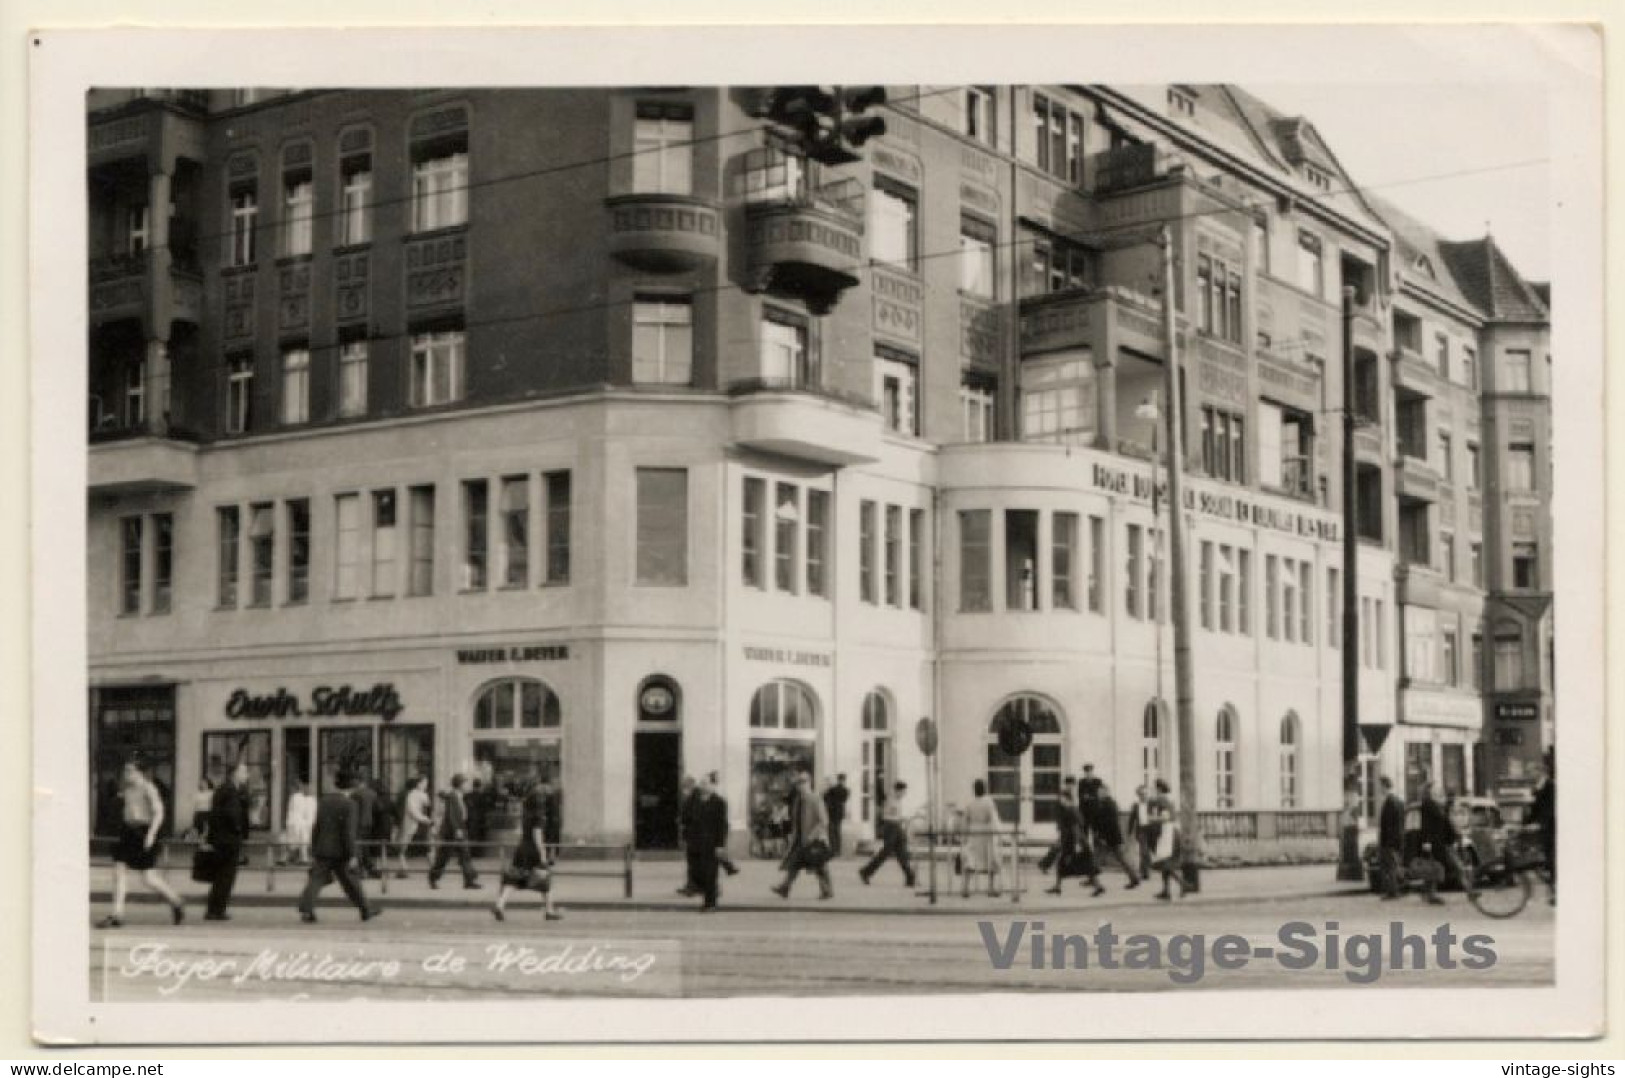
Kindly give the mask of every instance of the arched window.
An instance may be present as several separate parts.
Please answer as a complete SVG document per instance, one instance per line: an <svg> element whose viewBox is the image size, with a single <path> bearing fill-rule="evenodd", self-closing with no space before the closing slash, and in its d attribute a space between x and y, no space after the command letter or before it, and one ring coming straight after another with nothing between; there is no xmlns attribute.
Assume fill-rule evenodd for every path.
<svg viewBox="0 0 1625 1078"><path fill-rule="evenodd" d="M544 778L557 783L561 778L562 710L559 698L549 686L536 679L515 677L493 681L481 687L474 700L473 751L477 771L471 778L479 779L483 785L509 797L519 797L527 787L533 769L538 769Z"/></svg>
<svg viewBox="0 0 1625 1078"><path fill-rule="evenodd" d="M752 697L749 725L754 729L813 732L817 725L817 712L816 699L807 687L796 682L778 679L761 686Z"/></svg>
<svg viewBox="0 0 1625 1078"><path fill-rule="evenodd" d="M1280 805L1281 809L1296 809L1299 802L1299 758L1301 734L1299 718L1294 711L1290 711L1283 717L1280 728L1279 759Z"/></svg>
<svg viewBox="0 0 1625 1078"><path fill-rule="evenodd" d="M990 725L987 742L988 784L1003 820L1026 828L1036 824L1049 824L1054 822L1064 768L1064 743L1063 726L1054 704L1036 695L1019 695L1008 700L998 709ZM1011 757L998 744L998 731L1006 721L1017 718L1026 720L1032 732L1032 744L1022 755Z"/></svg>
<svg viewBox="0 0 1625 1078"><path fill-rule="evenodd" d="M1227 703L1218 713L1215 731L1215 807L1219 809L1231 809L1235 807L1235 768L1237 747L1236 742L1238 721L1234 708Z"/></svg>
<svg viewBox="0 0 1625 1078"><path fill-rule="evenodd" d="M1142 716L1141 761L1141 782L1149 788L1161 777L1163 733L1166 728L1167 703L1160 698L1154 698L1147 703Z"/></svg>
<svg viewBox="0 0 1625 1078"><path fill-rule="evenodd" d="M878 689L866 694L862 709L862 726L864 733L861 743L860 808L860 819L866 823L876 816L887 795L888 787L894 776L891 748L890 702L887 692Z"/></svg>

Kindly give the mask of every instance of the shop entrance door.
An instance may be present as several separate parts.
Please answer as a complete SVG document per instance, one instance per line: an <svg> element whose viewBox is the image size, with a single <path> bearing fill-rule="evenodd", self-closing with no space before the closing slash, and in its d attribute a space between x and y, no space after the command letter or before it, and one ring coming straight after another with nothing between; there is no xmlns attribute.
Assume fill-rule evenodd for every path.
<svg viewBox="0 0 1625 1078"><path fill-rule="evenodd" d="M676 849L679 843L679 824L681 768L681 734L677 731L639 731L634 734L634 840L638 849Z"/></svg>

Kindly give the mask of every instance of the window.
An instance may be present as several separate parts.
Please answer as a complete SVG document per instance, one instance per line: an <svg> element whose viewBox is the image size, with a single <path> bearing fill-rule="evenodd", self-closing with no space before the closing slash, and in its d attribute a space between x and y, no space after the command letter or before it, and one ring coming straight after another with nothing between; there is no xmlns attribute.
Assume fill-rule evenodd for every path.
<svg viewBox="0 0 1625 1078"><path fill-rule="evenodd" d="M693 316L692 301L686 297L639 296L634 303L633 356L633 381L639 384L689 385L692 378L693 343Z"/></svg>
<svg viewBox="0 0 1625 1078"><path fill-rule="evenodd" d="M903 522L902 507L888 504L885 508L884 527L884 591L886 604L897 608L903 606L902 591Z"/></svg>
<svg viewBox="0 0 1625 1078"><path fill-rule="evenodd" d="M1427 567L1431 565L1430 535L1428 525L1429 503L1417 500L1401 499L1398 512L1399 538L1399 552L1401 560L1407 564Z"/></svg>
<svg viewBox="0 0 1625 1078"><path fill-rule="evenodd" d="M442 405L461 399L463 392L465 340L462 329L414 334L411 339L411 406L416 407Z"/></svg>
<svg viewBox="0 0 1625 1078"><path fill-rule="evenodd" d="M1324 264L1322 247L1319 239L1307 233L1300 233L1298 240L1298 285L1318 297L1324 295Z"/></svg>
<svg viewBox="0 0 1625 1078"><path fill-rule="evenodd" d="M1516 624L1504 623L1496 627L1494 639L1494 690L1499 691L1509 691L1524 688L1524 664L1522 631Z"/></svg>
<svg viewBox="0 0 1625 1078"><path fill-rule="evenodd" d="M1238 571L1237 594L1237 632L1243 635L1250 635L1252 630L1251 621L1251 593L1252 585L1251 562L1251 551L1238 548L1236 552Z"/></svg>
<svg viewBox="0 0 1625 1078"><path fill-rule="evenodd" d="M345 158L341 179L339 218L339 236L341 245L365 244L371 240L372 174L369 155L359 155Z"/></svg>
<svg viewBox="0 0 1625 1078"><path fill-rule="evenodd" d="M1040 169L1076 185L1082 183L1083 118L1042 94L1034 94L1032 99L1035 135L1036 161Z"/></svg>
<svg viewBox="0 0 1625 1078"><path fill-rule="evenodd" d="M919 434L916 362L910 357L889 349L879 349L874 363L877 386L876 398L880 404L882 419L888 429L910 436Z"/></svg>
<svg viewBox="0 0 1625 1078"><path fill-rule="evenodd" d="M1129 617L1139 620L1145 617L1142 606L1143 580L1143 540L1144 530L1139 524L1127 524L1126 529L1126 559L1124 584L1125 610Z"/></svg>
<svg viewBox="0 0 1625 1078"><path fill-rule="evenodd" d="M1503 391L1507 393L1532 393L1532 371L1531 352L1527 350L1508 350L1504 356L1505 383Z"/></svg>
<svg viewBox="0 0 1625 1078"><path fill-rule="evenodd" d="M1359 422L1375 425L1381 424L1380 374L1375 356L1369 352L1357 351L1354 363L1354 411Z"/></svg>
<svg viewBox="0 0 1625 1078"><path fill-rule="evenodd" d="M339 599L352 599L357 597L359 589L360 533L359 496L353 493L336 495L335 500L335 557L334 598Z"/></svg>
<svg viewBox="0 0 1625 1078"><path fill-rule="evenodd" d="M1240 483L1246 483L1246 443L1244 421L1240 415L1205 405L1202 409L1202 452L1203 466L1208 475L1222 480Z"/></svg>
<svg viewBox="0 0 1625 1078"><path fill-rule="evenodd" d="M763 530L765 515L766 482L759 478L747 477L743 479L741 568L743 584L748 587L766 588L762 565Z"/></svg>
<svg viewBox="0 0 1625 1078"><path fill-rule="evenodd" d="M1471 441L1465 444L1467 469L1464 478L1465 488L1470 491L1481 489L1481 455L1479 446Z"/></svg>
<svg viewBox="0 0 1625 1078"><path fill-rule="evenodd" d="M143 518L138 515L120 518L121 567L120 612L126 615L139 614L141 609L142 573Z"/></svg>
<svg viewBox="0 0 1625 1078"><path fill-rule="evenodd" d="M1282 606L1281 619L1282 637L1286 643L1295 643L1298 637L1296 616L1298 600L1298 576L1296 559L1281 558Z"/></svg>
<svg viewBox="0 0 1625 1078"><path fill-rule="evenodd" d="M1312 645L1312 597L1311 566L1306 559L1298 563L1299 582L1298 595L1299 635L1300 642L1306 645Z"/></svg>
<svg viewBox="0 0 1625 1078"><path fill-rule="evenodd" d="M1205 540L1200 543L1199 574L1199 596L1200 626L1205 630L1212 630L1214 626L1214 556L1213 543Z"/></svg>
<svg viewBox="0 0 1625 1078"><path fill-rule="evenodd" d="M1457 570L1455 552L1455 538L1453 533L1442 529L1439 534L1438 544L1439 552L1439 570L1446 580L1452 582L1456 580Z"/></svg>
<svg viewBox="0 0 1625 1078"><path fill-rule="evenodd" d="M344 419L363 415L367 411L369 346L365 340L351 340L340 345L338 364L339 378L337 414Z"/></svg>
<svg viewBox="0 0 1625 1078"><path fill-rule="evenodd" d="M636 583L642 585L665 586L682 586L687 584L688 532L688 474L686 469L656 468L637 468L636 473Z"/></svg>
<svg viewBox="0 0 1625 1078"><path fill-rule="evenodd" d="M1428 399L1422 396L1405 395L1397 397L1395 414L1399 452L1404 456L1423 461L1427 460L1428 446L1426 438Z"/></svg>
<svg viewBox="0 0 1625 1078"><path fill-rule="evenodd" d="M788 483L777 483L775 489L774 538L775 586L781 592L794 594L798 591L797 571L799 562L798 539L802 521L799 486Z"/></svg>
<svg viewBox="0 0 1625 1078"><path fill-rule="evenodd" d="M415 162L412 185L412 229L416 233L466 224L468 209L467 189L468 179L468 160L466 152L456 152Z"/></svg>
<svg viewBox="0 0 1625 1078"><path fill-rule="evenodd" d="M1526 492L1534 490L1535 462L1535 450L1532 444L1523 443L1508 445L1507 470L1507 489L1511 491Z"/></svg>
<svg viewBox="0 0 1625 1078"><path fill-rule="evenodd" d="M1230 545L1220 545L1217 549L1217 560L1218 630L1229 634L1235 631L1235 572L1234 568L1235 552Z"/></svg>
<svg viewBox="0 0 1625 1078"><path fill-rule="evenodd" d="M1279 613L1279 595L1280 591L1279 560L1275 554L1266 554L1265 559L1265 592L1266 634L1269 639L1276 639L1280 638Z"/></svg>
<svg viewBox="0 0 1625 1078"><path fill-rule="evenodd" d="M282 358L281 424L288 425L304 423L309 420L309 388L310 354L307 348L296 348L283 351Z"/></svg>
<svg viewBox="0 0 1625 1078"><path fill-rule="evenodd" d="M1313 420L1310 415L1260 398L1258 406L1259 429L1258 436L1258 454L1259 480L1261 485L1301 496L1309 496L1312 492L1314 450L1313 445Z"/></svg>
<svg viewBox="0 0 1625 1078"><path fill-rule="evenodd" d="M133 257L143 253L150 247L150 222L149 207L145 204L137 204L126 207L125 214L125 252Z"/></svg>
<svg viewBox="0 0 1625 1078"><path fill-rule="evenodd" d="M889 697L884 691L876 690L866 694L862 707L861 771L858 791L861 807L859 818L867 823L875 814L875 810L884 801L887 782L891 769L888 762L891 747L889 733L891 726Z"/></svg>
<svg viewBox="0 0 1625 1078"><path fill-rule="evenodd" d="M643 102L637 105L633 167L633 190L640 193L692 194L693 124L692 107L680 104L660 104Z"/></svg>
<svg viewBox="0 0 1625 1078"><path fill-rule="evenodd" d="M875 547L878 531L877 502L865 499L860 502L859 515L859 565L858 569L860 600L872 604L878 603L878 589L876 579Z"/></svg>
<svg viewBox="0 0 1625 1078"><path fill-rule="evenodd" d="M174 562L174 537L173 516L169 513L156 513L151 516L153 540L153 581L150 614L167 614L171 611L173 592Z"/></svg>
<svg viewBox="0 0 1625 1078"><path fill-rule="evenodd" d="M462 588L472 590L486 589L488 582L489 528L489 488L486 479L465 480L462 485L463 521L463 559Z"/></svg>
<svg viewBox="0 0 1625 1078"><path fill-rule="evenodd" d="M1325 172L1307 163L1304 167L1304 175L1310 184L1323 191L1331 191L1331 177Z"/></svg>
<svg viewBox="0 0 1625 1078"><path fill-rule="evenodd" d="M1088 604L1091 612L1098 613L1103 612L1105 579L1106 553L1105 547L1106 537L1105 521L1102 517L1090 515L1089 519L1090 531L1090 559L1088 583Z"/></svg>
<svg viewBox="0 0 1625 1078"><path fill-rule="evenodd" d="M240 512L238 506L221 506L216 510L218 558L217 589L217 605L222 608L235 609L238 604L238 585L240 570L240 541L241 531Z"/></svg>
<svg viewBox="0 0 1625 1078"><path fill-rule="evenodd" d="M1538 546L1532 542L1513 542L1512 550L1513 587L1519 589L1539 589L1538 557Z"/></svg>
<svg viewBox="0 0 1625 1078"><path fill-rule="evenodd" d="M395 594L397 583L397 498L394 489L375 490L372 495L373 521L372 548L372 581L371 594L375 597L389 597Z"/></svg>
<svg viewBox="0 0 1625 1078"><path fill-rule="evenodd" d="M994 389L991 380L968 375L961 381L960 396L963 423L962 436L966 442L979 443L991 441L994 436Z"/></svg>
<svg viewBox="0 0 1625 1078"><path fill-rule="evenodd" d="M1024 365L1021 399L1023 415L1022 437L1028 441L1088 446L1094 442L1096 392L1095 373L1091 357L1087 352L1065 354L1027 361Z"/></svg>
<svg viewBox="0 0 1625 1078"><path fill-rule="evenodd" d="M925 524L925 510L916 508L909 510L909 608L915 610L923 610L923 593L925 580L924 559ZM823 492L812 492L819 495Z"/></svg>
<svg viewBox="0 0 1625 1078"><path fill-rule="evenodd" d="M1482 633L1475 631L1471 637L1471 651L1469 660L1470 666L1469 672L1470 686L1476 690L1482 690L1484 683L1484 639Z"/></svg>
<svg viewBox="0 0 1625 1078"><path fill-rule="evenodd" d="M1092 251L1066 239L1027 228L1025 232L1032 249L1032 255L1022 287L1022 294L1028 296L1087 288L1094 278Z"/></svg>
<svg viewBox="0 0 1625 1078"><path fill-rule="evenodd" d="M1341 605L1342 595L1340 587L1339 570L1335 567L1328 567L1326 571L1326 596L1325 609L1327 613L1325 632L1325 639L1331 648L1338 649L1341 645Z"/></svg>
<svg viewBox="0 0 1625 1078"><path fill-rule="evenodd" d="M569 583L571 568L572 488L569 470L547 472L543 476L544 491L546 502L546 544L547 558L543 583L549 585L560 585Z"/></svg>
<svg viewBox="0 0 1625 1078"><path fill-rule="evenodd" d="M501 572L502 586L512 588L527 587L529 583L530 482L528 476L508 476L500 480L499 506L502 565Z"/></svg>
<svg viewBox="0 0 1625 1078"><path fill-rule="evenodd" d="M1465 384L1471 389L1475 391L1479 390L1479 377L1476 350L1471 347L1463 347L1463 371Z"/></svg>
<svg viewBox="0 0 1625 1078"><path fill-rule="evenodd" d="M807 496L806 566L806 588L808 595L828 597L827 572L827 545L829 530L829 513L830 495L826 490L808 489ZM913 567L918 558L918 536L911 537L911 571L918 571ZM918 601L918 581L911 581L911 593L915 598L916 608Z"/></svg>
<svg viewBox="0 0 1625 1078"><path fill-rule="evenodd" d="M1038 568L1037 563L1039 539L1038 527L1039 515L1037 511L1011 509L1004 512L1006 568L1005 572L1006 594L1006 610L1029 612L1038 610Z"/></svg>
<svg viewBox="0 0 1625 1078"><path fill-rule="evenodd" d="M996 144L996 89L992 86L967 86L964 91L963 104L963 133L973 139L991 146Z"/></svg>
<svg viewBox="0 0 1625 1078"><path fill-rule="evenodd" d="M917 195L910 189L877 175L867 208L867 227L870 245L870 256L873 261L912 270L917 267L918 252Z"/></svg>
<svg viewBox="0 0 1625 1078"><path fill-rule="evenodd" d="M804 158L786 153L772 146L747 152L742 176L745 202L750 203L781 203L803 198L807 188L806 163Z"/></svg>
<svg viewBox="0 0 1625 1078"><path fill-rule="evenodd" d="M1254 217L1251 234L1253 267L1256 274L1267 275L1270 271L1270 242L1268 217L1262 215Z"/></svg>
<svg viewBox="0 0 1625 1078"><path fill-rule="evenodd" d="M1481 588L1485 585L1482 542L1475 542L1469 543L1470 577L1470 582L1477 587Z"/></svg>
<svg viewBox="0 0 1625 1078"><path fill-rule="evenodd" d="M1373 618L1375 629L1375 664L1378 669L1386 669L1387 663L1387 639L1385 613L1385 604L1381 598L1373 601Z"/></svg>
<svg viewBox="0 0 1625 1078"><path fill-rule="evenodd" d="M1242 331L1241 304L1241 278L1238 270L1224 262L1205 255L1199 255L1197 261L1197 316L1198 328L1208 334L1233 342L1240 342Z"/></svg>
<svg viewBox="0 0 1625 1078"><path fill-rule="evenodd" d="M806 319L773 307L764 307L761 325L761 377L770 386L801 388L816 387L819 383L816 366L809 343L809 331Z"/></svg>
<svg viewBox="0 0 1625 1078"><path fill-rule="evenodd" d="M1175 88L1170 88L1167 93L1167 99L1170 112L1177 117L1194 117L1196 110L1195 99L1187 93Z"/></svg>
<svg viewBox="0 0 1625 1078"><path fill-rule="evenodd" d="M1280 731L1279 759L1280 805L1282 809L1297 809L1299 798L1299 757L1300 725L1296 712L1289 712L1282 720Z"/></svg>
<svg viewBox="0 0 1625 1078"><path fill-rule="evenodd" d="M235 187L231 195L231 223L229 257L229 265L235 267L250 266L255 262L255 239L258 209L256 187L251 183Z"/></svg>
<svg viewBox="0 0 1625 1078"><path fill-rule="evenodd" d="M1162 749L1162 731L1165 725L1164 718L1167 707L1165 700L1154 698L1145 706L1142 716L1141 759L1140 780L1145 785L1150 788L1161 775Z"/></svg>
<svg viewBox="0 0 1625 1078"><path fill-rule="evenodd" d="M967 612L986 612L992 609L991 586L991 510L961 510L958 514L960 541L960 610ZM868 577L859 569L864 580Z"/></svg>
<svg viewBox="0 0 1625 1078"><path fill-rule="evenodd" d="M252 357L240 356L229 359L226 391L225 428L228 434L246 434L252 427L253 409L252 405L254 369Z"/></svg>
<svg viewBox="0 0 1625 1078"><path fill-rule="evenodd" d="M1163 591L1164 553L1162 547L1162 533L1157 527L1147 528L1148 564L1146 594L1146 615L1149 620L1167 621L1167 606L1163 601Z"/></svg>
<svg viewBox="0 0 1625 1078"><path fill-rule="evenodd" d="M523 678L512 678L496 682L483 689L476 700L473 725L475 730L537 730L562 727L562 714L558 698L549 687L539 681Z"/></svg>
<svg viewBox="0 0 1625 1078"><path fill-rule="evenodd" d="M1383 485L1381 468L1373 465L1359 464L1356 471L1356 521L1358 537L1378 542L1383 540Z"/></svg>
<svg viewBox="0 0 1625 1078"><path fill-rule="evenodd" d="M435 537L435 486L421 485L409 489L409 538L407 594L413 596L431 595L434 589Z"/></svg>
<svg viewBox="0 0 1625 1078"><path fill-rule="evenodd" d="M1060 610L1077 610L1077 597L1075 589L1075 577L1077 561L1078 514L1069 512L1055 512L1051 518L1052 543L1051 562L1051 607Z"/></svg>
<svg viewBox="0 0 1625 1078"><path fill-rule="evenodd" d="M1441 680L1446 684L1454 687L1460 684L1457 635L1455 629L1445 629L1442 634L1442 658Z"/></svg>
<svg viewBox="0 0 1625 1078"><path fill-rule="evenodd" d="M959 246L960 279L959 284L961 292L976 297L990 300L996 297L994 248L997 241L997 231L993 225L977 217L962 215L961 220Z"/></svg>
<svg viewBox="0 0 1625 1078"><path fill-rule="evenodd" d="M1033 695L1020 695L1009 700L999 708L990 724L986 743L988 787L1004 823L1026 827L1054 822L1062 785L1064 740L1062 724L1055 708L1046 700ZM1028 751L1017 757L1007 756L999 746L998 731L1012 721L1025 721L1032 733L1032 743Z"/></svg>
<svg viewBox="0 0 1625 1078"><path fill-rule="evenodd" d="M290 500L285 503L289 541L287 551L287 603L307 602L309 595L310 552L310 533L311 525L309 500L300 498Z"/></svg>
<svg viewBox="0 0 1625 1078"><path fill-rule="evenodd" d="M1453 452L1453 443L1452 436L1448 431L1438 430L1436 437L1439 455L1439 467L1442 478L1447 481L1454 481Z"/></svg>
<svg viewBox="0 0 1625 1078"><path fill-rule="evenodd" d="M274 566L275 524L274 507L273 503L259 503L250 507L249 539L251 582L250 605L260 607L269 606L272 599L272 585Z"/></svg>
<svg viewBox="0 0 1625 1078"><path fill-rule="evenodd" d="M758 729L791 730L816 730L818 711L816 699L810 689L798 683L786 680L770 681L758 689L752 698L749 721L750 727Z"/></svg>
<svg viewBox="0 0 1625 1078"><path fill-rule="evenodd" d="M1451 376L1449 339L1447 335L1439 333L1435 335L1436 354L1436 367L1439 377L1449 383Z"/></svg>
<svg viewBox="0 0 1625 1078"><path fill-rule="evenodd" d="M313 185L307 174L297 178L290 178L285 182L283 194L283 256L309 256L312 248L312 225Z"/></svg>
<svg viewBox="0 0 1625 1078"><path fill-rule="evenodd" d="M146 364L144 360L139 359L129 362L125 368L124 415L125 427L138 428L144 425L146 416L145 399Z"/></svg>
<svg viewBox="0 0 1625 1078"><path fill-rule="evenodd" d="M1233 708L1227 705L1218 713L1215 731L1215 808L1222 810L1236 808L1236 799L1237 719Z"/></svg>

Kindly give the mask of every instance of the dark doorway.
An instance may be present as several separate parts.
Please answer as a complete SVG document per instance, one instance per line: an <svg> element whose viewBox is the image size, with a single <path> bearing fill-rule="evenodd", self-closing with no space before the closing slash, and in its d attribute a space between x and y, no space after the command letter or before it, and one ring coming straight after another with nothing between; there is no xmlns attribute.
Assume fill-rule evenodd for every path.
<svg viewBox="0 0 1625 1078"><path fill-rule="evenodd" d="M678 817L682 760L680 731L638 731L634 735L634 841L638 849L676 849L679 843Z"/></svg>

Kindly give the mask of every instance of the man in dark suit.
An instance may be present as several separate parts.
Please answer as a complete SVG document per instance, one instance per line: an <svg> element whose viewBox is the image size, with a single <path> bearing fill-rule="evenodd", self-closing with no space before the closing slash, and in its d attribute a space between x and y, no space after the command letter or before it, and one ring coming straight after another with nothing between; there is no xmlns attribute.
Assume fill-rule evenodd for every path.
<svg viewBox="0 0 1625 1078"><path fill-rule="evenodd" d="M1530 810L1529 822L1535 829L1548 868L1549 902L1555 906L1556 873L1555 812L1555 782L1547 766L1539 765L1536 772L1537 782Z"/></svg>
<svg viewBox="0 0 1625 1078"><path fill-rule="evenodd" d="M248 838L250 826L247 764L239 759L225 781L215 792L207 824L208 843L214 852L214 875L208 895L205 919L219 921L229 920L228 908L234 887L243 848Z"/></svg>
<svg viewBox="0 0 1625 1078"><path fill-rule="evenodd" d="M1433 858L1444 865L1454 877L1462 881L1470 896L1477 892L1454 849L1460 840L1460 833L1451 819L1447 806L1440 800L1438 785L1430 782L1426 787L1420 809L1420 831L1422 841L1429 845ZM1436 873L1430 873L1425 880L1425 901L1430 904L1445 904L1436 893L1437 884Z"/></svg>
<svg viewBox="0 0 1625 1078"><path fill-rule="evenodd" d="M678 816L679 838L685 851L687 872L684 885L676 892L684 896L692 896L702 892L697 871L695 848L691 841L699 799L698 785L692 776L686 775L681 778L678 803Z"/></svg>
<svg viewBox="0 0 1625 1078"><path fill-rule="evenodd" d="M357 806L358 838L370 840L373 836L376 815L378 808L378 799L365 768L351 774L348 794ZM359 846L356 851L361 873L364 877L376 878L377 874L373 852L368 846Z"/></svg>
<svg viewBox="0 0 1625 1078"><path fill-rule="evenodd" d="M314 907L316 899L328 883L336 879L344 893L357 908L363 921L376 917L379 911L368 907L363 890L351 867L360 848L359 804L353 793L354 780L349 773L341 770L336 777L337 790L323 795L319 800L311 840L312 865L298 906L303 922L316 922Z"/></svg>
<svg viewBox="0 0 1625 1078"><path fill-rule="evenodd" d="M1058 796L1055 818L1057 839L1043 859L1055 868L1055 883L1046 893L1061 894L1064 880L1075 873L1078 864L1079 840L1082 829L1082 820L1076 805L1075 784L1067 783Z"/></svg>
<svg viewBox="0 0 1625 1078"><path fill-rule="evenodd" d="M701 913L717 910L720 891L718 880L719 855L727 843L729 828L726 801L716 791L710 779L706 778L697 783L693 796L694 805L685 839L689 861L694 877L693 883L703 898Z"/></svg>
<svg viewBox="0 0 1625 1078"><path fill-rule="evenodd" d="M1400 890L1406 811L1405 802L1394 792L1392 779L1385 775L1379 780L1384 796L1379 812L1378 853L1384 891L1383 899L1390 900L1400 897Z"/></svg>
<svg viewBox="0 0 1625 1078"><path fill-rule="evenodd" d="M832 856L840 856L842 852L842 827L851 790L846 786L846 776L843 772L824 792L823 797L830 823L830 840Z"/></svg>
<svg viewBox="0 0 1625 1078"><path fill-rule="evenodd" d="M432 889L437 887L451 857L455 852L463 876L465 889L480 889L469 848L468 817L463 791L466 780L462 774L452 775L450 789L443 794L443 810L438 849L427 879Z"/></svg>
<svg viewBox="0 0 1625 1078"><path fill-rule="evenodd" d="M1126 873L1129 881L1125 889L1135 889L1140 883L1139 877L1124 854L1124 839L1118 806L1105 782L1100 780L1096 788L1094 819L1089 822L1095 841L1100 852L1102 866L1107 857L1113 858Z"/></svg>

